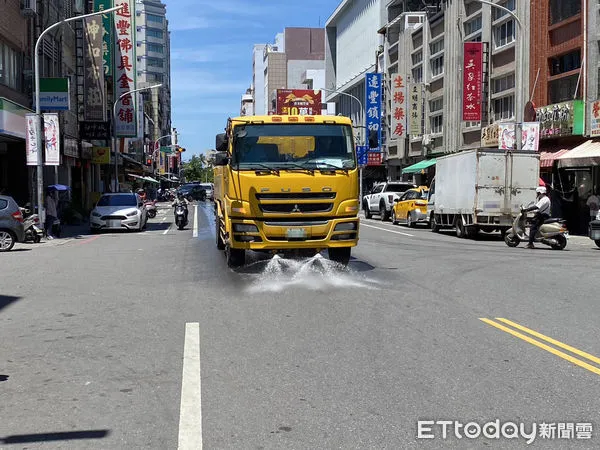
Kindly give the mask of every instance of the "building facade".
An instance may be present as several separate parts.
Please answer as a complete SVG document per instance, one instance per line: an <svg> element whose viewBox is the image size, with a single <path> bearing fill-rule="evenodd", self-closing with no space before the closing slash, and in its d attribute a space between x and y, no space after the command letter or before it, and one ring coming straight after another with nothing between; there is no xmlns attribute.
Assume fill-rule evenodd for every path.
<svg viewBox="0 0 600 450"><path fill-rule="evenodd" d="M253 76L252 85L253 109L256 115L266 115L265 88L265 64L263 56L266 44L255 44L253 48Z"/></svg>

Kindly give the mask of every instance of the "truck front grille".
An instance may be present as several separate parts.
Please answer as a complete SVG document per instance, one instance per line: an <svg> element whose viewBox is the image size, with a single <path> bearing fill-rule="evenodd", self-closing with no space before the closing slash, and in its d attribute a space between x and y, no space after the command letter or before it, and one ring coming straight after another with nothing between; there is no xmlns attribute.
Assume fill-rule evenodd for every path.
<svg viewBox="0 0 600 450"><path fill-rule="evenodd" d="M336 192L303 192L301 193L268 193L256 194L257 200L300 200L307 200L330 199L336 199Z"/></svg>
<svg viewBox="0 0 600 450"><path fill-rule="evenodd" d="M333 208L333 203L293 203L271 204L262 203L258 205L263 213L284 213L288 214L295 213L317 213L330 212Z"/></svg>

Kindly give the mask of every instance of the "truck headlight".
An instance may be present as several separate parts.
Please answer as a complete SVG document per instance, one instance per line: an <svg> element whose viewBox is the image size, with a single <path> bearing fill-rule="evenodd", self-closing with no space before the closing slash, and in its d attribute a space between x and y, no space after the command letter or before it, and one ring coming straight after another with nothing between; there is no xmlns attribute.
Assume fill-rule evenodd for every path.
<svg viewBox="0 0 600 450"><path fill-rule="evenodd" d="M258 232L258 227L257 229L256 225L250 224L233 224L233 228L235 232L250 232L250 233L254 232Z"/></svg>
<svg viewBox="0 0 600 450"><path fill-rule="evenodd" d="M343 223L337 224L334 231L351 231L356 230L357 226L357 222L347 222Z"/></svg>

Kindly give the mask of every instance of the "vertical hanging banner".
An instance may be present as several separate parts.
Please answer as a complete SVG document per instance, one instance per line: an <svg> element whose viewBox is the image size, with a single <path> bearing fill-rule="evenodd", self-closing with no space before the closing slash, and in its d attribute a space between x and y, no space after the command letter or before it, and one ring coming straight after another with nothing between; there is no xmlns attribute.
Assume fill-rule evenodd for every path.
<svg viewBox="0 0 600 450"><path fill-rule="evenodd" d="M59 123L59 119L58 114L43 114L44 122L45 152L45 165L60 165L60 146Z"/></svg>
<svg viewBox="0 0 600 450"><path fill-rule="evenodd" d="M133 0L115 0L115 6L123 6L120 10L114 12L115 45L114 78L115 87L114 91L115 99L132 90L136 89L136 60L135 56L136 40L135 16ZM137 116L135 112L135 97L128 95L119 100L116 107L115 133L117 137L137 137Z"/></svg>
<svg viewBox="0 0 600 450"><path fill-rule="evenodd" d="M392 110L391 127L392 132L391 139L404 139L407 134L407 115L408 105L407 84L403 75L397 73L393 73L391 79Z"/></svg>
<svg viewBox="0 0 600 450"><path fill-rule="evenodd" d="M410 124L409 134L413 137L422 136L422 118L423 114L422 91L422 84L411 83L409 88L410 94L409 112Z"/></svg>
<svg viewBox="0 0 600 450"><path fill-rule="evenodd" d="M40 133L40 122L36 114L26 114L26 161L27 165L31 165L35 166L38 162L38 151L39 151L37 141L38 136Z"/></svg>
<svg viewBox="0 0 600 450"><path fill-rule="evenodd" d="M102 47L103 69L104 74L107 78L112 76L112 53L113 55L112 47L113 37L112 28L112 19L109 13L102 16L102 24L103 26L101 30L102 36ZM102 11L112 8L113 0L94 0L94 12Z"/></svg>
<svg viewBox="0 0 600 450"><path fill-rule="evenodd" d="M84 121L106 121L105 92L105 88L102 53L102 23L99 18L92 17L85 20L84 37Z"/></svg>
<svg viewBox="0 0 600 450"><path fill-rule="evenodd" d="M483 43L479 42L464 42L464 49L463 84L463 121L473 121L478 122L482 120L482 89L483 67Z"/></svg>
<svg viewBox="0 0 600 450"><path fill-rule="evenodd" d="M377 131L379 146L375 148L370 148L371 151L381 151L381 146L382 132L381 128L382 84L382 75L379 73L366 73L366 105L365 118L366 116L367 138L371 131Z"/></svg>

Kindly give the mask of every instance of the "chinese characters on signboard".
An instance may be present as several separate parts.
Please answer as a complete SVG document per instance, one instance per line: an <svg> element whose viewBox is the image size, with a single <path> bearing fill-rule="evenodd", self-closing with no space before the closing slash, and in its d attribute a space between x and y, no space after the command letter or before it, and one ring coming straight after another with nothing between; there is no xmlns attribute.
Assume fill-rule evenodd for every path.
<svg viewBox="0 0 600 450"><path fill-rule="evenodd" d="M369 151L368 154L367 162L367 166L372 166L381 165L383 161L382 156L382 152L374 151Z"/></svg>
<svg viewBox="0 0 600 450"><path fill-rule="evenodd" d="M391 77L391 110L392 114L391 121L391 139L402 139L406 137L407 131L407 107L408 103L407 92L407 84L404 76L394 72Z"/></svg>
<svg viewBox="0 0 600 450"><path fill-rule="evenodd" d="M117 0L114 5L123 7L113 13L116 37L115 50L114 80L115 84L115 99L122 95L136 88L135 49L136 45L135 38L136 33L134 21L134 9L133 0ZM137 116L135 110L135 97L129 95L122 98L117 104L115 122L115 132L117 137L137 137Z"/></svg>
<svg viewBox="0 0 600 450"><path fill-rule="evenodd" d="M422 105L422 84L418 84L412 83L409 90L410 92L410 101L409 105L410 107L409 111L410 119L410 127L409 134L413 137L417 137L423 135L422 128L422 118L423 112Z"/></svg>
<svg viewBox="0 0 600 450"><path fill-rule="evenodd" d="M539 140L540 124L537 122L528 122L523 123L522 132L522 150L537 151L539 150ZM515 123L502 123L498 125L498 148L504 150L515 149L516 137Z"/></svg>
<svg viewBox="0 0 600 450"><path fill-rule="evenodd" d="M382 75L378 73L366 73L366 102L365 106L366 122L366 136L368 137L371 131L377 132L379 146L370 150L379 152L381 148L381 140L382 136L381 123L382 99Z"/></svg>
<svg viewBox="0 0 600 450"><path fill-rule="evenodd" d="M93 122L83 121L79 123L79 128L80 138L86 140L106 140L110 138L110 122Z"/></svg>
<svg viewBox="0 0 600 450"><path fill-rule="evenodd" d="M60 165L60 146L59 123L59 119L58 114L52 113L52 114L43 114L44 124L45 148L45 165Z"/></svg>
<svg viewBox="0 0 600 450"><path fill-rule="evenodd" d="M104 78L102 52L102 32L103 28L100 19L92 17L85 20L84 33L85 50L84 53L84 120L89 121L106 121L106 114L104 84Z"/></svg>
<svg viewBox="0 0 600 450"><path fill-rule="evenodd" d="M38 161L38 143L37 139L40 132L40 121L36 114L26 114L26 157L27 165L37 165Z"/></svg>
<svg viewBox="0 0 600 450"><path fill-rule="evenodd" d="M112 19L109 13L102 16L102 21L103 27L101 31L102 35L102 52L104 75L108 77L112 76L112 23ZM103 11L112 7L112 0L95 0L94 5L94 11Z"/></svg>
<svg viewBox="0 0 600 450"><path fill-rule="evenodd" d="M292 89L278 89L277 94L276 113L279 115L320 115L322 106L321 91Z"/></svg>
<svg viewBox="0 0 600 450"><path fill-rule="evenodd" d="M499 126L497 123L490 125L481 129L481 147L487 147L498 148L499 144L498 137L499 139Z"/></svg>
<svg viewBox="0 0 600 450"><path fill-rule="evenodd" d="M596 137L600 136L600 99L592 103L591 126L590 134L592 137Z"/></svg>
<svg viewBox="0 0 600 450"><path fill-rule="evenodd" d="M536 119L540 124L540 135L541 139L548 138L576 135L583 135L584 129L584 103L581 99L572 101L540 107L536 109Z"/></svg>
<svg viewBox="0 0 600 450"><path fill-rule="evenodd" d="M479 122L482 118L482 88L483 66L483 44L480 42L464 42L464 49L463 86L463 121L472 121Z"/></svg>

